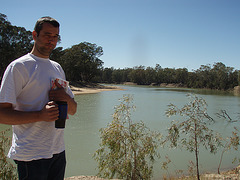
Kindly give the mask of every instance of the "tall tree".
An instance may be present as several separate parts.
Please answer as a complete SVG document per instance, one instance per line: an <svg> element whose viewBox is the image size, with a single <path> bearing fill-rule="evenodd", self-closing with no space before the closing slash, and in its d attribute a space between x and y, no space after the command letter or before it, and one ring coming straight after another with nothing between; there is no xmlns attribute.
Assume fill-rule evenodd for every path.
<svg viewBox="0 0 240 180"><path fill-rule="evenodd" d="M175 79L175 83L179 83L186 84L188 79L188 70L185 68L178 68L180 69L176 69L175 75L176 75Z"/></svg>
<svg viewBox="0 0 240 180"><path fill-rule="evenodd" d="M235 82L231 82L232 80L236 81L237 79L237 73L235 72L233 67L229 67L225 66L226 65L220 62L218 62L213 65L212 72L213 73L215 77L214 81L216 89L227 90L225 89L234 88L232 87L237 86L237 83Z"/></svg>
<svg viewBox="0 0 240 180"><path fill-rule="evenodd" d="M237 72L238 76L238 86L240 86L240 71Z"/></svg>
<svg viewBox="0 0 240 180"><path fill-rule="evenodd" d="M59 47L55 48L52 52L50 56L50 60L51 59L61 64L62 64L62 57L64 54L64 52L63 47Z"/></svg>
<svg viewBox="0 0 240 180"><path fill-rule="evenodd" d="M0 55L1 53L0 60L0 77L2 76L5 69L8 64L15 59L31 51L33 45L32 40L32 35L31 31L27 31L24 27L19 27L11 25L11 23L7 20L7 16L1 13L0 14Z"/></svg>
<svg viewBox="0 0 240 180"><path fill-rule="evenodd" d="M137 83L139 85L144 85L146 81L145 80L145 67L143 66L137 66L135 67L134 67L132 71L131 71L129 76L132 82Z"/></svg>
<svg viewBox="0 0 240 180"><path fill-rule="evenodd" d="M150 85L151 83L155 83L156 81L156 73L155 69L151 67L147 67L145 71L145 82L146 80L145 84Z"/></svg>
<svg viewBox="0 0 240 180"><path fill-rule="evenodd" d="M68 49L64 50L64 54L62 57L62 65L65 70L69 80L78 81L84 81L89 82L89 81L100 73L102 69L103 61L98 58L103 55L103 50L101 46L87 42L82 42L81 44L75 45Z"/></svg>
<svg viewBox="0 0 240 180"><path fill-rule="evenodd" d="M113 82L112 79L113 67L111 68L106 68L103 70L102 77L102 81L108 83L112 83Z"/></svg>
<svg viewBox="0 0 240 180"><path fill-rule="evenodd" d="M213 81L214 76L213 78L213 73L212 73L210 64L206 65L201 65L200 68L195 71L195 72L197 76L196 83L197 81L197 87L202 88L213 88L213 83L214 79Z"/></svg>

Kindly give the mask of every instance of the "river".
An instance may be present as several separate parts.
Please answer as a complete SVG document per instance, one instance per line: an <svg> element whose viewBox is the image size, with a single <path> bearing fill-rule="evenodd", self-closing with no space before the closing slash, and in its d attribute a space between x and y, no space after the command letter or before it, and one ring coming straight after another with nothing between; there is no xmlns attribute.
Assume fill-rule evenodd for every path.
<svg viewBox="0 0 240 180"><path fill-rule="evenodd" d="M230 93L220 91L198 90L188 89L164 88L141 86L120 86L126 90L118 91L107 91L95 94L87 94L74 96L78 104L78 109L76 114L67 121L65 132L65 140L67 156L67 162L66 177L81 175L97 175L97 163L92 157L95 151L98 149L100 141L99 134L100 136L99 129L108 126L106 125L112 121L112 115L114 112L114 106L119 105L119 100L125 94L133 95L133 102L136 107L136 111L133 113L132 117L135 122L142 120L150 129L158 131L164 134L170 125L172 118L167 118L165 114L169 104L171 103L181 107L190 101L189 100L186 95L189 93L194 93L206 100L208 105L208 112L211 116L216 117L215 114L221 110L226 110L230 114L233 119L239 119L240 97L234 95ZM160 150L161 158L154 165L154 179L159 179L168 172L161 169L161 163L165 160L165 156L169 156L172 161L169 165L168 169L169 173L175 175L176 170L183 169L187 174L188 163L190 160L194 162L194 154L184 150L176 149L170 150L166 148ZM219 163L221 151L214 155L209 153L202 148L199 155L200 161L200 172L217 172L217 168ZM223 119L216 118L217 122L212 127L224 136L230 136L234 126L238 125L237 123L233 124L226 123ZM239 152L235 151L229 151L224 154L223 158L222 169L228 169L236 166L236 164L232 164L233 157L239 157Z"/></svg>

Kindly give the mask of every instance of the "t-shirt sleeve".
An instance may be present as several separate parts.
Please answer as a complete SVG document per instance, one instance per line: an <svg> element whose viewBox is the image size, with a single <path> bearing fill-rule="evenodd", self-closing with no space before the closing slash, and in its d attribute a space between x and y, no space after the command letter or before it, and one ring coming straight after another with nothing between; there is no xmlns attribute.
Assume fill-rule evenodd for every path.
<svg viewBox="0 0 240 180"><path fill-rule="evenodd" d="M69 85L66 91L68 95L69 94L71 98L74 98L74 93L73 95L71 88L70 90L70 86ZM62 78L65 80L66 80L65 72L64 71L60 65L60 70L63 76Z"/></svg>
<svg viewBox="0 0 240 180"><path fill-rule="evenodd" d="M0 103L10 103L14 106L12 107L16 107L17 102L17 98L18 96L21 92L23 86L24 80L24 79L20 71L17 67L10 64L7 68L2 79L1 87L0 92Z"/></svg>
<svg viewBox="0 0 240 180"><path fill-rule="evenodd" d="M74 93L73 95L72 91L68 85L67 93L71 96L69 97L74 98Z"/></svg>

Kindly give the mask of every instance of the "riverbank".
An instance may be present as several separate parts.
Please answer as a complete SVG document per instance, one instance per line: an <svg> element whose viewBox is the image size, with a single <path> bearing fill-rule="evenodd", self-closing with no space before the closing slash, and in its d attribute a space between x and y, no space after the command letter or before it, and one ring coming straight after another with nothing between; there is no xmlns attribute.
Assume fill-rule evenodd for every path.
<svg viewBox="0 0 240 180"><path fill-rule="evenodd" d="M88 94L98 93L104 91L125 90L124 89L113 85L109 85L107 86L98 84L90 83L85 84L81 83L70 83L70 87L75 95ZM148 86L150 86L162 87L167 88L187 88L187 87L180 83L172 83L166 84L168 83L154 84L154 83ZM232 92L235 96L240 96L240 86L237 86L233 88L235 89L229 90L226 91ZM123 85L137 85L136 83L128 82L124 82Z"/></svg>
<svg viewBox="0 0 240 180"><path fill-rule="evenodd" d="M213 174L209 173L201 175L201 180L234 180L239 180L240 178L240 166L237 167L231 170L223 172L220 174ZM70 177L63 179L66 180L105 180L107 179L100 178L96 176L72 176L74 177ZM168 179L175 180L191 180L195 178L191 177L185 176L186 177L173 178L175 177L167 178L160 178L166 180ZM118 180L116 179L111 179L114 180Z"/></svg>
<svg viewBox="0 0 240 180"><path fill-rule="evenodd" d="M183 83L164 83L156 84L158 83L153 83L148 86L150 86L154 87L169 88L188 88L187 86L182 84ZM236 86L232 89L224 90L217 90L219 91L228 92L232 93L236 96L240 96L240 86ZM137 85L136 83L128 82L124 82L123 85L134 85L138 86ZM201 88L199 89L212 90L216 90L216 89Z"/></svg>
<svg viewBox="0 0 240 180"><path fill-rule="evenodd" d="M89 94L93 94L98 93L104 91L108 91L121 90L125 90L121 88L120 87L108 85L108 86L96 84L91 83L87 84L72 83L71 82L70 87L74 95Z"/></svg>
<svg viewBox="0 0 240 180"><path fill-rule="evenodd" d="M66 180L105 180L107 179L99 178L96 176L72 176L74 177L70 177L63 179ZM116 179L111 179L114 180L118 180Z"/></svg>

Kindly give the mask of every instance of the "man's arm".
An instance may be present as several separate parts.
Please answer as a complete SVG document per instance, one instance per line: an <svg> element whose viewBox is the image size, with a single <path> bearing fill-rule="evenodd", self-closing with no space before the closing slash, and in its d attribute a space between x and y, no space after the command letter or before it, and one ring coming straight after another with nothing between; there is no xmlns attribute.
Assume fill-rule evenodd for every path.
<svg viewBox="0 0 240 180"><path fill-rule="evenodd" d="M63 101L67 102L68 106L68 114L73 115L76 113L77 109L77 104L74 99L75 98L72 98L67 94L62 86L56 81L55 82L58 88L59 89L54 90L50 90L49 95L49 99L55 101Z"/></svg>
<svg viewBox="0 0 240 180"><path fill-rule="evenodd" d="M76 113L77 109L77 104L73 98L71 98L67 101L68 105L68 114L73 115Z"/></svg>
<svg viewBox="0 0 240 180"><path fill-rule="evenodd" d="M2 124L15 125L31 123L41 121L54 121L58 119L59 113L57 105L53 102L49 102L41 111L31 111L27 112L23 111L18 111L13 109L12 104L8 103L0 103L0 123Z"/></svg>

